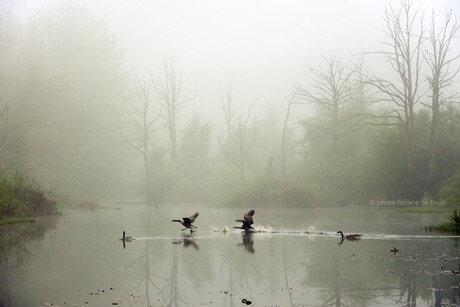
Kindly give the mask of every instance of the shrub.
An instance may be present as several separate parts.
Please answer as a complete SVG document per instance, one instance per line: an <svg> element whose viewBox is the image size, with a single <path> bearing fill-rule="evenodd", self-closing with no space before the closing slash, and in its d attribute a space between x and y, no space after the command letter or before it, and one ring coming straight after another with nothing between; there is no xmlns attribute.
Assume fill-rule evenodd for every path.
<svg viewBox="0 0 460 307"><path fill-rule="evenodd" d="M447 232L460 233L460 211L456 209L454 209L451 215L448 216L449 221L444 223L438 224L440 225L426 227L425 229L429 231L434 231Z"/></svg>
<svg viewBox="0 0 460 307"><path fill-rule="evenodd" d="M443 184L439 191L439 197L444 200L446 201L447 205L452 206L460 206L460 172L459 172L448 180Z"/></svg>
<svg viewBox="0 0 460 307"><path fill-rule="evenodd" d="M14 216L21 217L43 215L53 214L57 213L56 202L49 194L42 189L37 181L29 179L21 175L17 175L11 178L4 178L0 179L0 216Z"/></svg>

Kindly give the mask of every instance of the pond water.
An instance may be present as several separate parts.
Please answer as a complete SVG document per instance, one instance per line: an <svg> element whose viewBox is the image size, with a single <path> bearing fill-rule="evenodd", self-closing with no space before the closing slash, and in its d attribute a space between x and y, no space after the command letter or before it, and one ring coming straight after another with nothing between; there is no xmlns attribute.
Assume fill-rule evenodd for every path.
<svg viewBox="0 0 460 307"><path fill-rule="evenodd" d="M3 227L0 245L0 306L245 306L250 303L256 306L460 306L460 237L423 232L423 226L441 221L446 217L421 214L398 214L393 210L382 208L273 209L257 208L254 217L257 233L243 233L239 230L221 231L226 225L230 228L239 224L233 221L252 208L217 208L209 206L183 205L156 208L133 204L116 204L103 209L89 210L64 210L62 216L41 218L36 223ZM193 214L197 209L201 212L195 223L198 228L194 233L181 231L181 225L170 220ZM360 241L341 241L336 231L340 229L345 233L358 232L364 234ZM131 242L119 241L123 230L136 239ZM311 225L316 229L312 235L304 232Z"/></svg>

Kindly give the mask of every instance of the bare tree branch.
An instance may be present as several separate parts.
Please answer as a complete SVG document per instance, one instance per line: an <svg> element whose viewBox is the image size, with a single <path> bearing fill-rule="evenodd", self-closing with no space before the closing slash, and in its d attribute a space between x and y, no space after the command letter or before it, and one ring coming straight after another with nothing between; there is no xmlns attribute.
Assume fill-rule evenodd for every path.
<svg viewBox="0 0 460 307"><path fill-rule="evenodd" d="M145 175L145 185L144 194L146 202L153 200L150 190L151 175L150 174L150 147L156 143L152 140L156 131L159 129L155 125L161 117L161 111L162 107L157 99L152 99L153 80L142 75L136 75L134 84L132 97L120 96L121 100L129 107L135 116L132 127L127 128L117 127L116 132L124 143L134 149L142 155Z"/></svg>
<svg viewBox="0 0 460 307"><path fill-rule="evenodd" d="M153 85L162 105L162 111L160 114L164 122L162 123L168 132L169 142L169 150L171 161L176 162L178 156L177 133L178 135L177 118L180 112L185 106L189 102L194 98L191 94L193 90L193 87L186 92L183 87L185 82L182 70L177 70L174 58L170 58L169 61L164 61L162 73L159 78L154 79Z"/></svg>
<svg viewBox="0 0 460 307"><path fill-rule="evenodd" d="M366 84L375 88L378 94L384 95L383 101L390 101L395 107L393 110L397 119L404 128L406 136L406 158L408 169L412 170L415 157L415 107L424 95L419 93L420 75L422 64L423 51L422 46L423 40L423 16L419 19L419 8L413 8L413 0L401 0L401 8L397 10L390 6L385 9L384 16L385 27L384 32L388 41L383 43L384 49L372 53L382 56L384 61L388 63L396 74L400 85L391 80L376 77L366 76L365 80ZM419 26L418 32L415 31L416 21L419 20Z"/></svg>
<svg viewBox="0 0 460 307"><path fill-rule="evenodd" d="M352 77L355 71L347 68L340 63L340 60L334 57L329 59L324 57L325 65L316 69L308 67L313 76L312 85L313 91L298 85L293 98L303 101L308 104L315 104L321 109L326 111L330 118L329 127L327 131L331 136L334 155L337 156L338 152L339 124L339 119L342 111L349 106L358 89L352 79Z"/></svg>

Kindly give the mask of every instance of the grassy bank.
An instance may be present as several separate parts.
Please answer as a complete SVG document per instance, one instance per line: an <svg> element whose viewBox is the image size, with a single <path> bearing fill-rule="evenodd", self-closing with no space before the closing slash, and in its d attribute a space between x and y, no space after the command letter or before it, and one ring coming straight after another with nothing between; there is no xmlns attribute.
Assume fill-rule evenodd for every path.
<svg viewBox="0 0 460 307"><path fill-rule="evenodd" d="M456 209L454 209L451 215L448 216L448 220L447 222L436 225L430 226L425 227L425 230L430 231L435 231L449 233L460 233L460 211Z"/></svg>
<svg viewBox="0 0 460 307"><path fill-rule="evenodd" d="M26 223L34 223L35 221L35 219L31 217L15 217L7 216L4 216L0 217L0 226L4 225L8 225Z"/></svg>
<svg viewBox="0 0 460 307"><path fill-rule="evenodd" d="M21 175L16 175L10 178L0 178L0 225L13 224L32 221L35 216L50 215L58 213L56 202L53 197L52 193L41 188L40 184L36 181Z"/></svg>
<svg viewBox="0 0 460 307"><path fill-rule="evenodd" d="M400 214L401 213L406 213L411 214L409 213L420 214L445 214L450 213L451 209L445 206L414 206L412 207L403 208L399 209Z"/></svg>

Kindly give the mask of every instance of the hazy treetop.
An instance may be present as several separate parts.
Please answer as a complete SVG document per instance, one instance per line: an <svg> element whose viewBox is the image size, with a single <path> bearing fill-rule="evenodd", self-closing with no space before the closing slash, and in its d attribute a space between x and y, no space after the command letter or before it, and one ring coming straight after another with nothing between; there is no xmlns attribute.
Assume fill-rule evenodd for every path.
<svg viewBox="0 0 460 307"><path fill-rule="evenodd" d="M314 1L295 0L289 1L269 1L265 0L251 1L239 0L225 1L205 0L199 1L179 0L175 1L165 0L161 1L139 0L132 1L112 0L78 0L73 2L89 8L95 18L105 22L109 31L116 37L119 46L124 52L125 70L159 69L164 58L175 57L191 84L195 84L196 98L193 108L206 116L221 111L217 96L227 79L232 79L237 90L236 97L237 103L248 105L257 97L259 111L262 106L283 106L292 84L307 81L305 65L316 66L321 62L321 56L338 56L348 62L358 53L377 49L382 40L383 16L384 8L390 4L399 8L400 0L362 0L344 1L340 0ZM446 10L452 9L457 18L460 14L460 2L456 0L418 0L414 3L421 6L421 11L429 12L433 9L439 17L443 17ZM16 9L21 16L27 16L34 8L45 7L53 8L55 4L66 0L20 2ZM379 68L372 67L373 72Z"/></svg>

